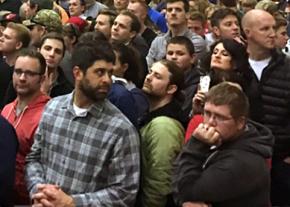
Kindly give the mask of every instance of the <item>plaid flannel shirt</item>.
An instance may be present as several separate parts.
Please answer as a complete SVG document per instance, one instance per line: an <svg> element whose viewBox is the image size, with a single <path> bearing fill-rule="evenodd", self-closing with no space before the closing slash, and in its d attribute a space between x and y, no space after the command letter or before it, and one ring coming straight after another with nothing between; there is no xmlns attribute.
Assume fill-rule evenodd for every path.
<svg viewBox="0 0 290 207"><path fill-rule="evenodd" d="M26 174L27 186L31 194L36 193L36 184L41 183L57 184L64 192L72 196L75 202L76 206L133 206L134 204L139 185L140 167L140 146L138 132L123 114L107 100L101 103L92 106L85 116L77 116L74 111L73 106L73 93L50 100L46 107L35 135L35 140L30 153L27 157Z"/></svg>

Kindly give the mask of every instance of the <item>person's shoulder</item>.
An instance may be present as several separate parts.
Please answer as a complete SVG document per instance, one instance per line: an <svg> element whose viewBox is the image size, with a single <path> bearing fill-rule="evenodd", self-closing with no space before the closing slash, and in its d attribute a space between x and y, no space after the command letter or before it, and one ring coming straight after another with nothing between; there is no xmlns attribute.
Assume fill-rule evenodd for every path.
<svg viewBox="0 0 290 207"><path fill-rule="evenodd" d="M110 101L111 99L114 100L120 98L131 97L132 95L128 89L123 85L120 83L113 83L111 87L111 89L109 94L108 96Z"/></svg>
<svg viewBox="0 0 290 207"><path fill-rule="evenodd" d="M9 113L10 110L14 107L16 103L15 104L15 99L14 101L5 105L1 112L2 115L5 114L4 116L8 113Z"/></svg>
<svg viewBox="0 0 290 207"><path fill-rule="evenodd" d="M133 125L125 115L114 105L108 100L105 100L104 103L103 118L107 120L110 125L114 125L116 127L121 127L125 129L126 128L130 128L134 127Z"/></svg>
<svg viewBox="0 0 290 207"><path fill-rule="evenodd" d="M150 128L157 128L164 129L162 128L168 129L179 128L183 130L183 127L181 123L177 120L173 118L166 116L158 116L156 117L150 121L147 125L151 127Z"/></svg>
<svg viewBox="0 0 290 207"><path fill-rule="evenodd" d="M161 41L167 40L166 39L169 35L166 33L162 33L158 34L155 38L152 43L155 41L155 42L158 41L156 42Z"/></svg>
<svg viewBox="0 0 290 207"><path fill-rule="evenodd" d="M67 94L55 97L51 99L47 102L46 108L53 109L61 108L63 106L68 104L68 102L72 100L72 93L68 94Z"/></svg>
<svg viewBox="0 0 290 207"><path fill-rule="evenodd" d="M100 2L96 1L93 6L95 10L96 9L101 10L101 9L108 8L106 5Z"/></svg>
<svg viewBox="0 0 290 207"><path fill-rule="evenodd" d="M198 41L206 43L205 39L201 36L196 34L197 33L191 32L193 31L188 31L186 34L186 36L192 40L193 41Z"/></svg>
<svg viewBox="0 0 290 207"><path fill-rule="evenodd" d="M0 117L0 129L2 136L4 133L8 133L14 136L15 134L14 128L1 114Z"/></svg>

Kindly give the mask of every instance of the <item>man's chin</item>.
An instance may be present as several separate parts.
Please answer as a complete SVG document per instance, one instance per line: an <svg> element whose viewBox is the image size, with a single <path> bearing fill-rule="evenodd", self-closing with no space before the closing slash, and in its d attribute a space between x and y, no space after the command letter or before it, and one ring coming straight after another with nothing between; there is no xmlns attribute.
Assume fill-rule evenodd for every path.
<svg viewBox="0 0 290 207"><path fill-rule="evenodd" d="M108 95L108 93L99 93L97 94L93 97L90 98L96 102L104 101L107 97Z"/></svg>

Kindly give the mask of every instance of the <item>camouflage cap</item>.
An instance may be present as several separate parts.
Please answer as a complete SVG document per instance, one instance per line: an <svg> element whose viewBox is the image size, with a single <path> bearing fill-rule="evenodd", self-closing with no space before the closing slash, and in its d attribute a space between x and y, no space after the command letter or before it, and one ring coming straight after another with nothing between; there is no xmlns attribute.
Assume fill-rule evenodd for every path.
<svg viewBox="0 0 290 207"><path fill-rule="evenodd" d="M44 26L48 32L53 32L51 31L57 32L61 32L62 28L62 24L60 16L55 11L46 9L45 9L38 11L36 15L30 20L23 21L23 24L26 26L32 26L38 24Z"/></svg>

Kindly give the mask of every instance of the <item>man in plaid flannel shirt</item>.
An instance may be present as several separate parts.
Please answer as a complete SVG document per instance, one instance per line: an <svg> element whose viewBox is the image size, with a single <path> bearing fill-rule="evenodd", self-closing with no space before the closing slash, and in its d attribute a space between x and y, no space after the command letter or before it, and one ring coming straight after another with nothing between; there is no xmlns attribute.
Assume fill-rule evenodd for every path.
<svg viewBox="0 0 290 207"><path fill-rule="evenodd" d="M35 136L35 140L30 153L27 157L26 174L27 186L35 206L55 206L59 207L86 206L118 206L122 207L133 206L139 185L140 166L139 139L137 131L126 117L106 99L111 83L111 77L115 56L108 42L99 43L84 43L77 45L72 55L73 65L73 72L75 79L75 89L73 93L53 99L47 105Z"/></svg>

